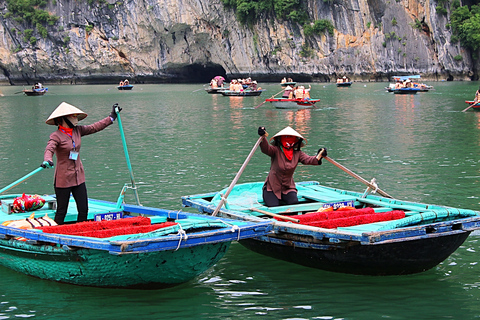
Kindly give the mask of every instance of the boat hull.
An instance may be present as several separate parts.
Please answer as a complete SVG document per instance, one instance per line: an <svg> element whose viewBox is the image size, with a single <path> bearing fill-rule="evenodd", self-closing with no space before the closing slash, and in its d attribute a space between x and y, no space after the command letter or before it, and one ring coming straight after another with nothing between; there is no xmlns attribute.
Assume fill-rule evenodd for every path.
<svg viewBox="0 0 480 320"><path fill-rule="evenodd" d="M58 227L49 222L40 229L24 229L19 226L0 225L0 265L28 275L47 280L85 286L120 288L137 288L146 289L171 287L191 280L211 267L223 257L232 242L269 233L273 224L262 224L238 221L149 207L139 206L89 199L89 216L95 220L82 223L67 223ZM0 223L25 221L31 214L39 218L54 214L55 210L54 206L45 206L36 211L24 212L14 212L9 209L15 195L0 197ZM68 211L66 220L70 222L77 215L75 211ZM25 223L31 224L36 221L49 221L30 218ZM75 208L73 197L68 208ZM45 196L47 202L55 198L51 196ZM99 216L104 217L106 221L97 220Z"/></svg>
<svg viewBox="0 0 480 320"><path fill-rule="evenodd" d="M46 88L42 90L23 90L23 93L28 96L40 96L45 94L48 90Z"/></svg>
<svg viewBox="0 0 480 320"><path fill-rule="evenodd" d="M14 240L0 240L0 264L6 267L33 277L59 282L85 286L124 288L156 289L170 287L189 281L210 268L222 258L230 246L230 242L216 243L192 247L187 249L115 255L105 251L81 248L76 250L65 247L31 245L25 242Z"/></svg>
<svg viewBox="0 0 480 320"><path fill-rule="evenodd" d="M480 229L480 211L405 201L323 186L315 182L297 183L299 204L268 207L263 204L262 195L263 182L237 184L230 193L228 207L219 210L219 216L242 220L256 221L275 218L273 233L242 240L241 244L251 250L264 255L309 267L336 272L367 275L399 275L416 273L428 270L439 264L459 248L472 231ZM183 197L182 201L185 206L193 207L209 215L225 190L214 193ZM359 215L347 218L350 209L334 211L343 206L371 212L363 216L365 223ZM367 221L378 215L394 213L404 214L392 219ZM346 218L328 220L329 212L335 215L342 215ZM305 222L284 220L287 219L304 219ZM319 208L330 208L330 210L319 212Z"/></svg>
<svg viewBox="0 0 480 320"><path fill-rule="evenodd" d="M336 86L339 87L350 87L352 84L352 82L345 82L343 83L336 83Z"/></svg>
<svg viewBox="0 0 480 320"><path fill-rule="evenodd" d="M300 99L290 99L282 98L284 99L279 99L269 98L271 99L266 99L266 101L271 103L275 108L282 109L302 109L311 108L315 107L315 104L321 100L319 99L302 100Z"/></svg>
<svg viewBox="0 0 480 320"><path fill-rule="evenodd" d="M399 89L392 89L392 91L390 91L394 93L395 94L415 94L420 91L420 89L412 88L401 88Z"/></svg>
<svg viewBox="0 0 480 320"><path fill-rule="evenodd" d="M221 87L222 88L206 88L205 91L210 94L220 94L224 91L229 89L225 88Z"/></svg>
<svg viewBox="0 0 480 320"><path fill-rule="evenodd" d="M263 255L313 268L335 272L363 275L383 276L388 275L403 275L423 272L436 266L450 256L467 238L470 232L464 232L436 238L430 238L401 242L394 242L382 245L367 246L356 243L348 243L341 245L315 245L310 243L293 241L286 238L261 237L253 239L247 239L240 242L246 248Z"/></svg>
<svg viewBox="0 0 480 320"><path fill-rule="evenodd" d="M241 91L239 92L235 91L225 90L220 93L224 96L241 96L239 97L248 96L260 96L261 94L264 90L246 91Z"/></svg>
<svg viewBox="0 0 480 320"><path fill-rule="evenodd" d="M133 85L125 85L123 86L117 86L117 89L122 91L131 90L133 89Z"/></svg>

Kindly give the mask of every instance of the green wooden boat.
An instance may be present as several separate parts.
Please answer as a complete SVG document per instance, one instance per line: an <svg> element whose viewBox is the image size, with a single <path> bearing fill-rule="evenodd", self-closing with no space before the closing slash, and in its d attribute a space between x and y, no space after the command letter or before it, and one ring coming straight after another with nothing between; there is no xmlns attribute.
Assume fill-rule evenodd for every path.
<svg viewBox="0 0 480 320"><path fill-rule="evenodd" d="M357 192L322 186L317 181L297 183L299 203L294 205L283 205L276 207L265 207L262 197L263 182L248 183L237 185L228 193L228 189L210 193L186 196L182 197L183 205L196 208L202 213L211 214L218 210L219 216L248 221L274 221L275 225L272 233L239 242L253 251L275 258L314 268L337 272L367 275L397 275L417 273L430 269L442 262L459 247L473 230L480 229L480 212L471 210L398 200L365 192ZM229 194L225 205L219 209L220 202L225 194Z"/></svg>
<svg viewBox="0 0 480 320"><path fill-rule="evenodd" d="M76 219L76 207L72 197L66 219L67 225L57 226L49 226L24 230L16 227L0 226L0 265L28 275L48 280L85 286L147 289L169 287L189 281L210 268L222 258L230 246L231 242L267 233L272 227L270 223L259 223L244 222L176 211L122 204L120 196L118 203L89 199L89 219L116 219L112 220L91 221L84 223L73 223ZM12 202L17 195L1 196L0 223L10 220L21 223L33 214L37 220L45 215L53 217L55 213L55 196L44 196L46 203L40 210L22 213L12 213ZM139 220L149 220L146 228L135 228ZM103 224L102 231L92 232ZM113 233L106 237L102 232ZM33 219L29 219L31 223L36 223ZM118 228L120 222L124 227Z"/></svg>

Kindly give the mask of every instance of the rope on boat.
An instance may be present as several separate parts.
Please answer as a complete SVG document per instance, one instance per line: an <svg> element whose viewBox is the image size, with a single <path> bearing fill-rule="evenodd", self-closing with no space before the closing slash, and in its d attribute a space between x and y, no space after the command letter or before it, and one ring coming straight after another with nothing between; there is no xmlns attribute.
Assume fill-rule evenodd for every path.
<svg viewBox="0 0 480 320"><path fill-rule="evenodd" d="M237 231L238 231L237 241L241 240L240 239L240 232L241 230L238 225L231 224L225 221L220 220L216 220L226 225L231 227L231 232L233 233Z"/></svg>
<svg viewBox="0 0 480 320"><path fill-rule="evenodd" d="M184 239L187 240L188 238L188 236L186 232L179 223L180 230L179 228L178 234L180 237L179 242L176 249L174 250L176 251L180 248L182 240Z"/></svg>

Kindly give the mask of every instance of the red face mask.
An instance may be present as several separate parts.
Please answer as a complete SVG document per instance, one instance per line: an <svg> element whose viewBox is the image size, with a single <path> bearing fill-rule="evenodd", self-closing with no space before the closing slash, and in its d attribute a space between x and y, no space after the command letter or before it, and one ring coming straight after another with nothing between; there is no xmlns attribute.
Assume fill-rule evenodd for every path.
<svg viewBox="0 0 480 320"><path fill-rule="evenodd" d="M293 156L293 148L295 144L298 140L298 137L292 136L281 136L280 139L281 144L285 155L289 161L292 160Z"/></svg>

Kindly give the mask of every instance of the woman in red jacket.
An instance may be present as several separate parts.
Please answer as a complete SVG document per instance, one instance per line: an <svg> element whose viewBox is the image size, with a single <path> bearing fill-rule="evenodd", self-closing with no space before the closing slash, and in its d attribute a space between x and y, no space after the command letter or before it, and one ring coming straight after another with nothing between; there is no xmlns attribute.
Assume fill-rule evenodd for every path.
<svg viewBox="0 0 480 320"><path fill-rule="evenodd" d="M279 206L281 201L288 205L298 203L297 192L293 178L294 172L299 162L306 165L321 165L321 158L328 155L326 148L320 148L316 156L309 156L299 149L308 142L296 131L290 127L286 127L270 139L270 145L266 139L267 135L265 127L259 127L258 134L263 137L260 146L262 152L271 157L271 167L263 188L263 200L268 207Z"/></svg>
<svg viewBox="0 0 480 320"><path fill-rule="evenodd" d="M102 130L113 123L118 118L114 108L120 109L117 104L113 105L111 114L103 119L90 125L81 126L77 126L78 122L86 118L87 114L70 104L62 102L53 112L46 121L47 124L58 126L58 129L51 134L44 153L44 161L41 166L45 168L54 168L53 157L55 153L57 160L57 164L54 175L54 186L57 203L57 208L54 221L58 224L63 224L69 204L70 194L74 197L78 210L77 222L86 221L88 214L88 203L84 168L79 156L82 136L92 134Z"/></svg>

